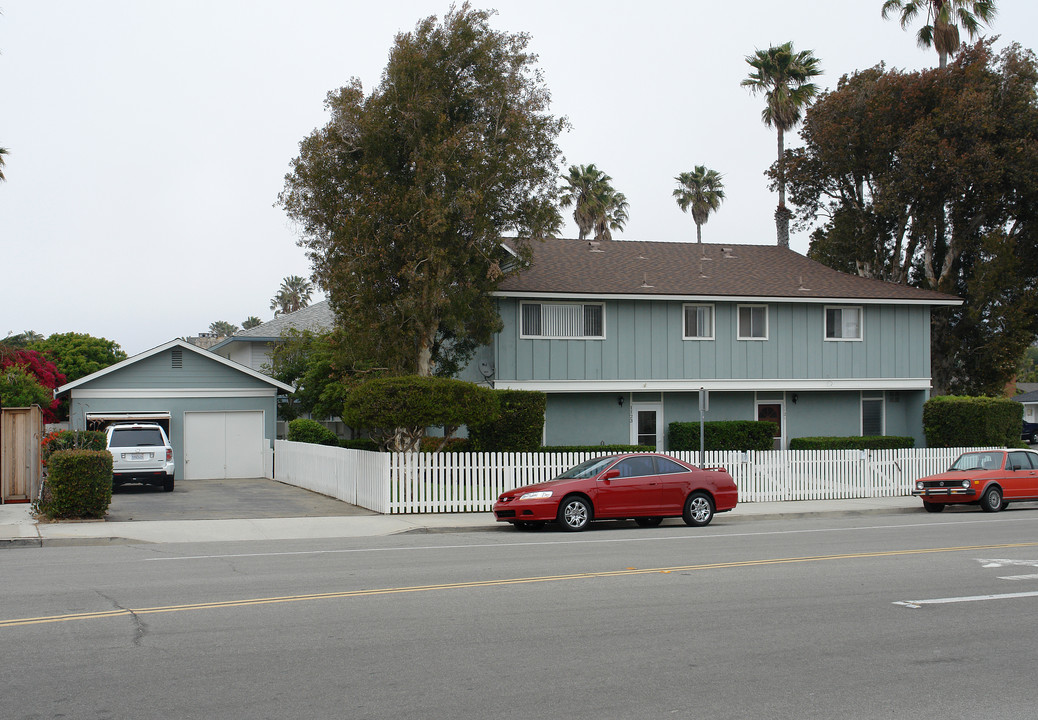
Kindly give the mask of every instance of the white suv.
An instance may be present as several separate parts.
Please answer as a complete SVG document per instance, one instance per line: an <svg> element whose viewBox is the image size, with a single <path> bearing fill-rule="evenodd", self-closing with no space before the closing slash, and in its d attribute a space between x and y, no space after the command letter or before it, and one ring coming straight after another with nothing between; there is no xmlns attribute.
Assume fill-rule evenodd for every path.
<svg viewBox="0 0 1038 720"><path fill-rule="evenodd" d="M113 487L125 483L138 483L161 486L167 492L174 490L174 469L173 451L165 432L160 425L151 423L133 423L108 426L107 432L107 447L113 458Z"/></svg>

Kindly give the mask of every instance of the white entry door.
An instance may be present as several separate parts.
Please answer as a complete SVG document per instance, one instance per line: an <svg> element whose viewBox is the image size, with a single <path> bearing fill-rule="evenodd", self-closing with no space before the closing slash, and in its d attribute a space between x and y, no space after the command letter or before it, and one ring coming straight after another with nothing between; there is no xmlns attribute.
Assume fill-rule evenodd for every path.
<svg viewBox="0 0 1038 720"><path fill-rule="evenodd" d="M663 428L662 403L631 403L631 444L652 446L657 450L663 451Z"/></svg>
<svg viewBox="0 0 1038 720"><path fill-rule="evenodd" d="M260 411L245 411L241 412L184 412L184 479L256 478L263 477L265 464L264 413Z"/></svg>

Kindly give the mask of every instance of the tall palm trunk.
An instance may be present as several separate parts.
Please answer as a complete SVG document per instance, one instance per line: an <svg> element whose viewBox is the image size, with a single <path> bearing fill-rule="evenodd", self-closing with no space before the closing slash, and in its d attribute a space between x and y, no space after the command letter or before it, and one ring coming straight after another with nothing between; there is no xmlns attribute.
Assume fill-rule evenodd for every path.
<svg viewBox="0 0 1038 720"><path fill-rule="evenodd" d="M778 174L778 191L779 197L778 206L775 212L775 218L777 234L777 244L781 247L789 248L789 226L791 214L786 205L786 192L784 166L784 130L781 125L777 125L777 133L778 160L777 164Z"/></svg>

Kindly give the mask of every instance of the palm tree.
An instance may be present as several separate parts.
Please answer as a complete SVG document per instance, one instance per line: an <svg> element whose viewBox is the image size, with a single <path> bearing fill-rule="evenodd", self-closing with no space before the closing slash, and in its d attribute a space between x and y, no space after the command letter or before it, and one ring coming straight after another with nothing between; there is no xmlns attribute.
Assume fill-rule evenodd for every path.
<svg viewBox="0 0 1038 720"><path fill-rule="evenodd" d="M740 84L753 92L765 94L766 104L761 116L766 126L777 128L778 159L777 166L779 201L775 214L778 244L784 247L789 247L789 221L792 213L785 207L784 134L800 122L803 112L818 92L818 87L809 80L821 74L819 61L810 50L796 52L791 41L765 50L758 50L745 60L755 70Z"/></svg>
<svg viewBox="0 0 1038 720"><path fill-rule="evenodd" d="M717 210L725 197L721 174L704 166L695 166L694 171L681 173L675 178L679 187L672 192L682 212L690 211L697 228L697 243L702 243L701 226L706 223L710 213Z"/></svg>
<svg viewBox="0 0 1038 720"><path fill-rule="evenodd" d="M215 321L209 325L209 332L218 337L225 337L233 335L238 331L238 327L226 321Z"/></svg>
<svg viewBox="0 0 1038 720"><path fill-rule="evenodd" d="M964 28L972 40L979 32L981 23L990 24L997 13L994 0L885 0L882 9L882 16L885 20L891 14L900 13L900 23L903 30L926 8L926 22L917 34L919 47L934 47L939 54L939 68L945 68L948 56L956 52L960 45L959 27Z"/></svg>
<svg viewBox="0 0 1038 720"><path fill-rule="evenodd" d="M616 192L613 188L609 187L602 190L600 197L600 206L605 209L596 220L594 240L612 240L611 230L622 230L628 218L628 203L624 193Z"/></svg>
<svg viewBox="0 0 1038 720"><path fill-rule="evenodd" d="M616 191L611 185L612 178L591 164L585 166L570 166L568 175L562 177L566 183L560 203L562 207L574 206L574 219L579 229L579 239L583 239L593 232L596 240L611 240L611 229L621 230L628 219L628 205L625 195Z"/></svg>
<svg viewBox="0 0 1038 720"><path fill-rule="evenodd" d="M243 321L242 326L242 330L248 330L258 326L264 322L261 319L255 316L249 316Z"/></svg>
<svg viewBox="0 0 1038 720"><path fill-rule="evenodd" d="M5 165L5 161L4 156L10 153L7 149L8 148L0 147L0 181L6 180L3 172L3 168Z"/></svg>
<svg viewBox="0 0 1038 720"><path fill-rule="evenodd" d="M311 282L303 277L293 275L283 279L280 289L271 301L270 309L275 311L275 315L294 312L308 306L313 289Z"/></svg>

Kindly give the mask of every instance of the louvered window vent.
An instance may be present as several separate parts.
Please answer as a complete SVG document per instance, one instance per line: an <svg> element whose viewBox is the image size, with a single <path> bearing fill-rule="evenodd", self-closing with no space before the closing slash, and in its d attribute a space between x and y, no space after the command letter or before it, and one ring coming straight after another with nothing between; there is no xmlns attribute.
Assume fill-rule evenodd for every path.
<svg viewBox="0 0 1038 720"><path fill-rule="evenodd" d="M183 366L183 353L182 349L172 349L172 369L181 369Z"/></svg>

